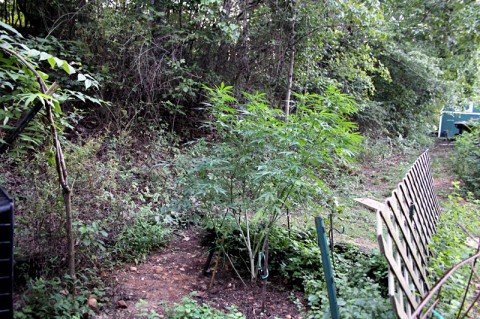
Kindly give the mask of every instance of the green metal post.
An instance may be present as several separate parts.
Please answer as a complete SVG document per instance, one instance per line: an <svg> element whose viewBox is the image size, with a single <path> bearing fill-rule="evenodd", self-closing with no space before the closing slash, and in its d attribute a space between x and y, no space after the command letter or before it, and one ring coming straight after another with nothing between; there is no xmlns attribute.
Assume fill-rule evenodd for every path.
<svg viewBox="0 0 480 319"><path fill-rule="evenodd" d="M320 248L321 252L322 264L325 276L329 301L331 316L332 319L339 319L339 310L336 297L336 291L333 274L331 262L329 255L327 240L325 230L324 220L320 217L315 217L315 222L318 239L318 244Z"/></svg>

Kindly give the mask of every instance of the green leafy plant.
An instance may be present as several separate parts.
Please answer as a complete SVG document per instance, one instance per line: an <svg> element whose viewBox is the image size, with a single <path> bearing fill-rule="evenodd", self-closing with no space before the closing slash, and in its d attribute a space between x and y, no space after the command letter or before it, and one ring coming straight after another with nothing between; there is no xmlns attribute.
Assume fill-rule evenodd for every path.
<svg viewBox="0 0 480 319"><path fill-rule="evenodd" d="M100 263L105 263L109 253L106 246L105 240L108 238L108 234L100 221L94 221L90 223L85 223L80 220L73 222L75 230L76 228L77 239L80 243L77 249L78 259L85 263L84 266L87 266L87 260L89 265L89 266L98 268L99 269L109 265L101 265Z"/></svg>
<svg viewBox="0 0 480 319"><path fill-rule="evenodd" d="M126 260L132 260L136 262L145 259L152 250L163 246L166 244L170 228L159 220L160 212L155 213L148 205L142 207L130 223L126 224L117 236L117 241L114 248L116 256Z"/></svg>
<svg viewBox="0 0 480 319"><path fill-rule="evenodd" d="M70 63L47 52L51 47L46 41L26 39L12 27L0 22L0 90L2 94L0 102L0 145L4 152L5 143L12 144L13 140L5 140L7 133L14 132L14 128L24 121L31 124L19 132L18 143L16 153L24 153L29 149L34 149L44 143L48 136L49 127L34 116L38 113L43 114L47 104L51 102L53 115L57 122L57 126L59 131L65 128L72 128L68 120L79 116L73 112L68 118L60 105L65 102L71 100L89 101L100 105L102 101L84 94L80 91L72 90L74 84L85 83L85 87L93 86L98 88L99 84L89 73L79 73L76 82L66 78L61 79L67 82L66 87L63 91L46 93L48 87L40 85L43 83L49 85L52 77L59 79L59 75L55 77L44 70L51 68L50 73L60 70L69 76L78 72Z"/></svg>
<svg viewBox="0 0 480 319"><path fill-rule="evenodd" d="M467 189L473 193L478 198L480 198L480 123L471 122L469 125L471 129L471 132L465 132L456 138L455 145L456 160L455 163L455 171L465 183Z"/></svg>
<svg viewBox="0 0 480 319"><path fill-rule="evenodd" d="M138 303L136 303L135 307L138 311L138 313L134 316L144 319L151 319L162 318L156 311L152 309L148 309L148 303L145 301L141 299Z"/></svg>
<svg viewBox="0 0 480 319"><path fill-rule="evenodd" d="M87 305L88 299L94 296L97 301L100 308L103 302L107 300L105 296L105 292L102 286L94 285L97 287L88 288L91 284L87 278L79 274L78 279L73 279L67 275L61 278L57 277L50 279L46 279L42 277L30 281L26 291L23 293L21 302L22 306L14 312L14 319L41 318L65 319L70 318L79 319L96 313ZM81 289L74 294L68 289L73 286Z"/></svg>
<svg viewBox="0 0 480 319"><path fill-rule="evenodd" d="M169 319L244 319L245 317L242 313L237 310L235 306L228 307L229 310L227 314L210 306L204 303L200 304L195 300L190 297L182 298L182 302L171 308L166 310L166 318ZM191 295L194 296L195 292Z"/></svg>
<svg viewBox="0 0 480 319"><path fill-rule="evenodd" d="M338 302L341 318L376 318L380 319L395 318L386 294L387 263L378 251L361 251L359 247L348 244L337 244L334 249L335 281ZM277 227L271 233L269 239L269 254L271 269L271 273L278 271L292 284L303 290L309 307L306 318L322 318L328 314L328 304L327 289L321 264L320 251L316 238L316 232L314 228L309 228L301 231L295 228L289 231L285 228Z"/></svg>
<svg viewBox="0 0 480 319"><path fill-rule="evenodd" d="M474 254L478 245L477 241L480 236L480 218L478 213L480 208L480 201L475 199L470 196L465 199L459 195L460 188L458 182L455 185L455 192L449 198L445 210L440 216L435 235L432 237L433 241L430 247L432 254L429 266L432 282L435 282L441 278L446 271L461 261ZM445 318L455 318L459 310L463 298L466 293L468 280L470 273L470 267L466 266L459 269L443 286L441 292L441 301L436 308ZM469 288L467 295L467 303L474 295L475 289ZM480 270L478 260L476 270Z"/></svg>
<svg viewBox="0 0 480 319"><path fill-rule="evenodd" d="M296 95L296 111L286 121L282 111L269 106L263 94L244 94L245 103L240 104L232 95L232 87L222 85L213 89L207 88L210 101L209 106L214 117L211 128L222 141L211 144L207 142L208 152L188 164L186 181L188 198L195 198L208 216L229 216L234 220L248 254L250 274L252 281L257 275L256 257L271 229L287 209L310 212L319 210L319 202L328 205L329 192L327 180L332 177L335 165L352 160L362 138L354 132L356 125L346 119L356 112L355 105L352 99L332 87L328 89L325 96L312 94Z"/></svg>

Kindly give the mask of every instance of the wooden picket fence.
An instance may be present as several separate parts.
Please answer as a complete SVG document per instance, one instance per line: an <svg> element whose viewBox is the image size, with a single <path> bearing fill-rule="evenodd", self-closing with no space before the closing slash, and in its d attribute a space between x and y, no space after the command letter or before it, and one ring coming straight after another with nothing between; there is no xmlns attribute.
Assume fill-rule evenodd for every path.
<svg viewBox="0 0 480 319"><path fill-rule="evenodd" d="M430 252L428 246L435 231L440 212L440 206L433 185L433 179L431 171L431 161L427 150L416 161L391 195L384 203L369 199L355 199L371 210L377 211L377 236L380 248L389 265L388 284L389 294L394 310L400 319L411 319L423 299L430 290L426 268Z"/></svg>

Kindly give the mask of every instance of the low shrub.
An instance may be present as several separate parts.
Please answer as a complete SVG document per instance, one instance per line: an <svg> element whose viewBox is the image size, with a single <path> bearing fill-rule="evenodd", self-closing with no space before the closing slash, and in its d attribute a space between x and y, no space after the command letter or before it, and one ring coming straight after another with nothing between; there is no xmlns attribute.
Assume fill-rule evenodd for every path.
<svg viewBox="0 0 480 319"><path fill-rule="evenodd" d="M131 222L124 225L117 237L115 245L113 249L116 256L125 261L135 261L136 263L147 257L152 250L162 247L167 243L171 228L164 223L159 219L160 213L153 211L150 206L144 206L139 208L139 211Z"/></svg>
<svg viewBox="0 0 480 319"><path fill-rule="evenodd" d="M473 193L475 197L480 198L480 123L471 122L471 132L466 132L456 138L455 145L455 158L457 159L455 162L455 171L464 182L468 190Z"/></svg>
<svg viewBox="0 0 480 319"><path fill-rule="evenodd" d="M458 195L459 187L459 183L455 184L456 190L449 198L445 210L440 217L435 235L432 237L433 241L430 247L432 254L429 273L431 274L432 283L438 281L443 275L448 270L463 260L474 254L478 244L476 242L480 235L480 218L479 214L480 205L480 201L475 199L470 196L465 199ZM445 318L454 318L458 312L463 298L466 292L470 273L470 269L469 265L465 265L457 270L453 276L443 285L441 293L441 301L437 307L437 311L442 314ZM475 289L471 287L467 295L467 301L474 297ZM479 271L480 261L477 261L476 271ZM469 244L469 239L473 243Z"/></svg>
<svg viewBox="0 0 480 319"><path fill-rule="evenodd" d="M101 307L103 303L107 301L105 294L105 290L100 280L91 280L96 278L82 274L78 274L77 279L73 279L68 276L46 279L42 277L30 280L25 291L22 295L18 309L14 313L14 319L41 319L45 318L60 319L74 319L87 318L91 315L95 314L94 310L88 306L87 301L91 298L97 299L97 306ZM74 285L78 290L74 293L68 289Z"/></svg>
<svg viewBox="0 0 480 319"><path fill-rule="evenodd" d="M242 313L237 310L235 306L228 307L228 312L226 313L212 307L204 303L200 304L195 300L189 297L187 297L182 299L182 302L169 309L167 309L165 318L170 319L245 319L245 317Z"/></svg>
<svg viewBox="0 0 480 319"><path fill-rule="evenodd" d="M390 303L387 298L386 280L388 268L385 261L378 251L362 251L359 247L349 244L336 244L333 257L335 282L340 313L342 318L394 318ZM284 228L276 228L272 233L269 239L270 246L269 251L271 267L276 268L293 284L304 290L309 309L307 318L322 318L328 311L328 302L327 289L321 264L320 251L317 242L316 231L313 227L303 231L294 230L290 231Z"/></svg>
<svg viewBox="0 0 480 319"><path fill-rule="evenodd" d="M316 211L321 206L325 207L330 197L330 186L328 181L333 180L340 167L348 166L358 152L362 138L356 131L356 124L349 121L351 115L356 113L357 107L352 97L342 93L333 86L326 88L324 95L311 94L295 95L296 109L285 122L283 111L271 106L265 94L244 92L242 99L235 99L233 88L222 83L219 87L207 88L210 108L214 121L208 126L217 138L215 142L203 140L206 145L205 151L199 156L191 159L185 169L185 197L195 199L197 206L201 206L211 218L226 216L233 220L242 240L239 244L249 252L246 258L252 282L257 276L256 257L270 231L287 210Z"/></svg>

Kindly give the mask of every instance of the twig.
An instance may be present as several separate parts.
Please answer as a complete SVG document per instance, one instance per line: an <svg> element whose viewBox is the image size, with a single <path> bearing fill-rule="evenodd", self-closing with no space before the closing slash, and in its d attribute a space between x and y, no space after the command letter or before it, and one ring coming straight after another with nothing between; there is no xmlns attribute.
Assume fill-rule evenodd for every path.
<svg viewBox="0 0 480 319"><path fill-rule="evenodd" d="M213 271L211 281L209 287L209 288L213 288L212 287L215 279L216 273L218 270L219 260L220 262L220 256L223 249L224 241L225 236L222 236L221 244L220 245L217 256L216 257L215 265Z"/></svg>
<svg viewBox="0 0 480 319"><path fill-rule="evenodd" d="M480 290L479 292L472 303L470 305L461 319L467 318L466 317L475 304L475 303L479 301L480 297Z"/></svg>
<svg viewBox="0 0 480 319"><path fill-rule="evenodd" d="M478 253L462 261L448 270L440 279L423 299L421 303L420 303L415 311L411 316L413 319L421 313L423 309L433 297L442 286L456 270L467 263L472 261L480 257L480 253Z"/></svg>
<svg viewBox="0 0 480 319"><path fill-rule="evenodd" d="M268 243L268 239L269 238L265 239L263 248L264 254L264 261L262 275L263 284L262 291L262 313L265 313L266 301L266 290L268 275L268 250L269 246Z"/></svg>
<svg viewBox="0 0 480 319"><path fill-rule="evenodd" d="M240 275L233 263L228 254L224 251L224 253L231 265L238 277L241 281L244 286L244 287L248 287L247 286L243 279Z"/></svg>

